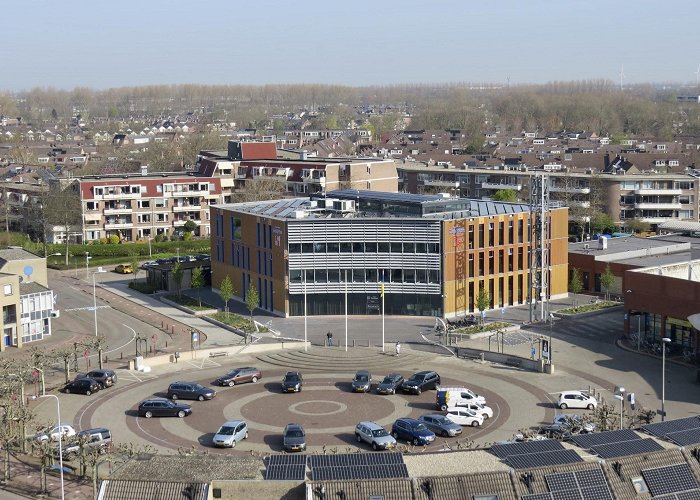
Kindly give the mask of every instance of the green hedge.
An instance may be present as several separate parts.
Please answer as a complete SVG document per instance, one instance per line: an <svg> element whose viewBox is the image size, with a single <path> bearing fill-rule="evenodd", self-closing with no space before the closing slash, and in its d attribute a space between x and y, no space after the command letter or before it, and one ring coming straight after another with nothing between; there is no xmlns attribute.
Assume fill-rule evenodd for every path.
<svg viewBox="0 0 700 500"><path fill-rule="evenodd" d="M122 257L127 258L133 255L149 258L149 243L122 243L120 244L109 244L69 245L69 255L83 257L89 252L89 256L100 257ZM210 243L208 239L199 240L151 243L151 254L176 254L178 247L180 255L204 253L210 254ZM65 245L59 244L49 244L47 248L47 254L65 253ZM43 254L43 244L32 243L24 246L30 252Z"/></svg>
<svg viewBox="0 0 700 500"><path fill-rule="evenodd" d="M148 284L143 282L130 282L128 286L130 288L145 294L153 294L158 291L157 287Z"/></svg>

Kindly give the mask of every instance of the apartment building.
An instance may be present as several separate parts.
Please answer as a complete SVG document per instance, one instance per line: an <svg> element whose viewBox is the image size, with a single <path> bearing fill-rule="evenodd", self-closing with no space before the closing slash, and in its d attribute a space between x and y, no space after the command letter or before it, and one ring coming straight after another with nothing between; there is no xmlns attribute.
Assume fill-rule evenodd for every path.
<svg viewBox="0 0 700 500"><path fill-rule="evenodd" d="M188 173L167 173L149 174L143 166L141 174L83 177L76 180L79 185L80 199L83 212L82 239L86 242L117 235L122 241L134 241L162 234L169 235L183 231L186 223L191 220L197 225L196 236L209 236L209 206L223 201L220 180Z"/></svg>
<svg viewBox="0 0 700 500"><path fill-rule="evenodd" d="M259 307L283 316L301 316L306 309L308 315L343 314L346 299L349 314L379 314L383 297L385 314L453 317L475 311L475 302L481 288L487 289L491 299L490 309L527 303L528 295L531 214L527 205L464 199L447 199L439 195L423 195L355 190L340 190L321 195L257 202L211 206L212 230L212 285L217 289L226 275L232 279L237 297L242 300L251 285L259 291ZM550 296L557 297L567 293L567 209L551 210L550 271Z"/></svg>

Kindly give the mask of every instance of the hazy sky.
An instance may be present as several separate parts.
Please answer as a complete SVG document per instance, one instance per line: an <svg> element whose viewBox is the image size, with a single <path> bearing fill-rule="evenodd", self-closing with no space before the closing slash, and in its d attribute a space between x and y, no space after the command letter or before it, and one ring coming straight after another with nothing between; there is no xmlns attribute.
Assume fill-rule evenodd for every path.
<svg viewBox="0 0 700 500"><path fill-rule="evenodd" d="M208 84L330 83L354 86L405 83L466 82L521 83L603 78L618 82L620 66L624 65L625 82L694 82L700 61L700 0L458 0L454 1L336 0L220 0L61 1L4 0L0 8L0 90L21 90L39 86L69 89L78 86L101 88L155 84L195 83Z"/></svg>

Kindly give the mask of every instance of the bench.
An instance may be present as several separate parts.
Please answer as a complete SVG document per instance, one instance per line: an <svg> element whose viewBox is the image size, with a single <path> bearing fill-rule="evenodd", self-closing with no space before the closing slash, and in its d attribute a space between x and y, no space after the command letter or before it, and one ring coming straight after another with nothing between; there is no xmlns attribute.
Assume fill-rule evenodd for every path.
<svg viewBox="0 0 700 500"><path fill-rule="evenodd" d="M217 357L228 356L229 354L228 352L222 351L218 351L216 352L210 352L209 355L210 358Z"/></svg>
<svg viewBox="0 0 700 500"><path fill-rule="evenodd" d="M505 362L506 365L509 366L516 367L520 367L522 364L522 360L517 358L507 358Z"/></svg>

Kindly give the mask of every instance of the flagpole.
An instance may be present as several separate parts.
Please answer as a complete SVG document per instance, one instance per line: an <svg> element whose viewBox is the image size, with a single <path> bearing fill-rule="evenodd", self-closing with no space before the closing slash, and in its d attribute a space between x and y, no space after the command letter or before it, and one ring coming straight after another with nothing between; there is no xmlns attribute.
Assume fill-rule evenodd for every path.
<svg viewBox="0 0 700 500"><path fill-rule="evenodd" d="M384 274L382 271L382 279L381 288L382 310L382 351L384 354L385 350L385 318L384 311L385 307L384 298Z"/></svg>
<svg viewBox="0 0 700 500"><path fill-rule="evenodd" d="M306 278L306 274L304 269L304 338L305 352L309 351L308 350L307 333L307 297Z"/></svg>
<svg viewBox="0 0 700 500"><path fill-rule="evenodd" d="M347 268L345 271L345 350L347 353L348 347L348 291L347 272Z"/></svg>

